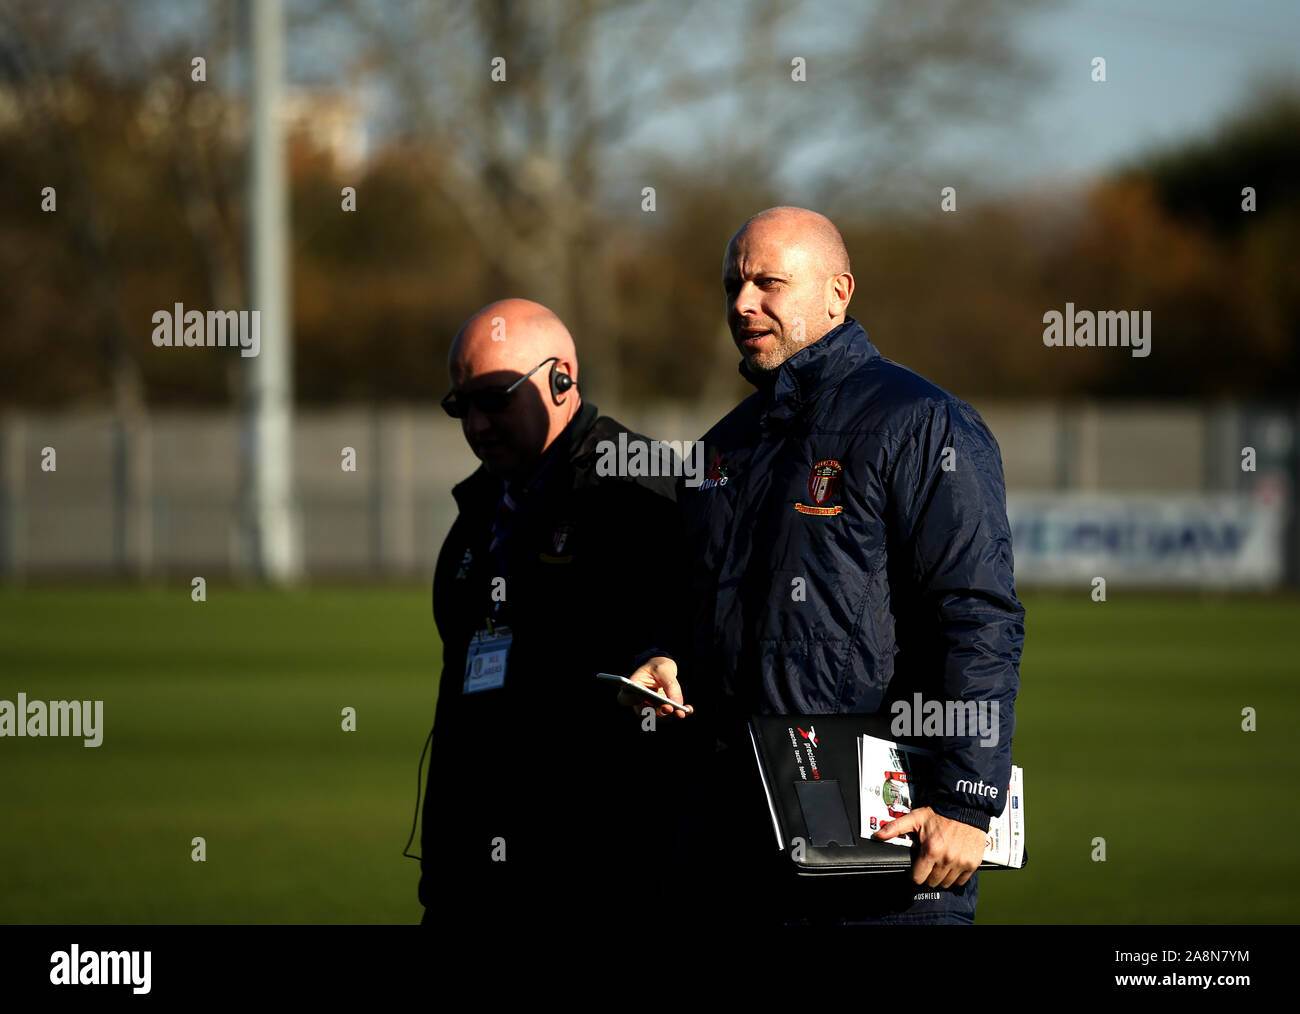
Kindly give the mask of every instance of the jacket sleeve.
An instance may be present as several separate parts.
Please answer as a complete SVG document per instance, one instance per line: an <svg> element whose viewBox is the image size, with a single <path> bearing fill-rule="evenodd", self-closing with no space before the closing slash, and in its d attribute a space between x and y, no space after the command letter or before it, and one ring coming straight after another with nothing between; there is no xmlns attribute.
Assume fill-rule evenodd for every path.
<svg viewBox="0 0 1300 1014"><path fill-rule="evenodd" d="M963 721L982 705L986 722L983 731L966 726L959 737L954 723L945 721L932 805L937 814L987 830L991 818L1002 814L1010 778L1015 699L1020 688L1018 670L1024 638L1024 609L1015 594L1010 530L1005 508L1005 487L1000 452L990 431L971 407L955 400L935 402L899 445L890 491L898 542L911 579L923 629L932 640L934 667L941 670L941 687L935 687L943 701L976 702L963 713Z"/></svg>
<svg viewBox="0 0 1300 1014"><path fill-rule="evenodd" d="M610 546L622 548L610 561L620 576L635 575L635 580L623 586L626 590L627 644L631 650L626 658L626 675L653 657L664 656L680 661L681 619L684 602L680 526L672 486L666 484L654 490L638 487L625 494L626 505L622 513L618 531L610 536Z"/></svg>

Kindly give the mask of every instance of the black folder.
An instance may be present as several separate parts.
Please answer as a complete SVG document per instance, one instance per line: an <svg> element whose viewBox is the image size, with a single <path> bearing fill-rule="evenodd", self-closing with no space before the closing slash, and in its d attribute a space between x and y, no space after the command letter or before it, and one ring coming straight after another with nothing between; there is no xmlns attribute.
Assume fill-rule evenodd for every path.
<svg viewBox="0 0 1300 1014"><path fill-rule="evenodd" d="M904 744L924 745L891 734L888 714L801 715L754 715L750 721L750 734L771 813L775 845L790 852L800 875L818 875L898 872L910 869L918 844L910 850L888 842L860 838L861 816L857 737L864 734ZM985 861L979 869L1007 869L1012 868ZM816 746L805 734L815 727ZM795 838L803 839L796 849ZM1026 848L1023 863L1029 862Z"/></svg>

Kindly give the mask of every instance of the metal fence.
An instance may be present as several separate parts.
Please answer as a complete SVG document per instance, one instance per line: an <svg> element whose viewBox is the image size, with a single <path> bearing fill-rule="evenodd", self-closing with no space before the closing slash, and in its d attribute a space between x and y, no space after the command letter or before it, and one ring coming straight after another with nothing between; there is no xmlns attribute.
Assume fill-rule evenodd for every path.
<svg viewBox="0 0 1300 1014"><path fill-rule="evenodd" d="M126 419L107 413L9 413L0 420L0 571L13 581L28 576L241 575L250 567L241 508L241 420L234 411L182 412L169 409ZM1278 576L1262 583L1297 583L1295 496L1298 451L1295 408L1236 404L1087 404L976 402L1001 447L1011 499L1033 494L1141 494L1148 504L1166 494L1227 493L1269 505L1278 521ZM456 510L449 489L477 466L455 423L429 406L300 410L294 421L293 479L304 572L309 576L428 577ZM666 405L612 413L638 432L666 440L693 440L730 408ZM355 453L355 472L343 469L345 447ZM1254 450L1253 470L1243 469L1244 448Z"/></svg>

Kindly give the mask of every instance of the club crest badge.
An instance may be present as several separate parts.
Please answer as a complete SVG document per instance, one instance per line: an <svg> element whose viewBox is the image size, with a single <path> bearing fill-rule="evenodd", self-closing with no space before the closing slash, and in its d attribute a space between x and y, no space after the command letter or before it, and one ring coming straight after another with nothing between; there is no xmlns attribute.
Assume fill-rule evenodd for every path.
<svg viewBox="0 0 1300 1014"><path fill-rule="evenodd" d="M828 516L838 515L843 509L843 505L826 506L826 502L836 494L843 468L837 460L825 459L818 462L813 466L809 476L808 489L812 504L794 503L794 509L799 512L811 515Z"/></svg>
<svg viewBox="0 0 1300 1014"><path fill-rule="evenodd" d="M565 555L565 550L571 540L574 525L566 523L558 526L552 535L550 548L552 552L544 552L539 555L539 560L548 563L568 563L572 561L572 554Z"/></svg>

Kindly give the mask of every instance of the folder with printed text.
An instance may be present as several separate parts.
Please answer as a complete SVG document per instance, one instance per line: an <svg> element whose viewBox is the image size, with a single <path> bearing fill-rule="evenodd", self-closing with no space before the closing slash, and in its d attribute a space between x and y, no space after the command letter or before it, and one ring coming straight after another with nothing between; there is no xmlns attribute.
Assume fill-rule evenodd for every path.
<svg viewBox="0 0 1300 1014"><path fill-rule="evenodd" d="M918 846L906 839L877 840L870 837L875 829L924 804L935 753L917 741L891 736L889 715L851 715L753 716L750 722L751 738L770 811L776 846L787 851L803 875L895 872L910 869ZM983 869L1023 868L1028 859L1025 841L1023 772L1014 767L1010 785L1000 788L1007 796L1002 816L990 822Z"/></svg>

